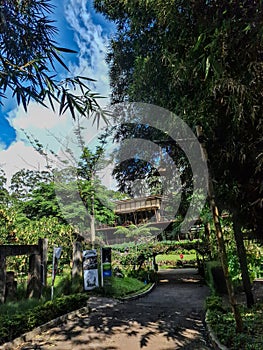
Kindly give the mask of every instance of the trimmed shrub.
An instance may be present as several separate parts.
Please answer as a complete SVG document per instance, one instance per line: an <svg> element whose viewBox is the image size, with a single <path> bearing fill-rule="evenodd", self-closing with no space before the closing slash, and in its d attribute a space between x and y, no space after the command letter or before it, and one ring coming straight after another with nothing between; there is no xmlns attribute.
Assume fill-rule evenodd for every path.
<svg viewBox="0 0 263 350"><path fill-rule="evenodd" d="M17 313L10 315L0 315L0 344L10 341L19 336L39 326L67 313L87 305L88 295L84 293L80 294L58 297L52 301L48 301L41 305L39 305L23 313Z"/></svg>
<svg viewBox="0 0 263 350"><path fill-rule="evenodd" d="M222 268L219 261L210 261L205 263L205 279L207 284L210 288L213 294L217 293L222 294L227 293L227 290L225 281Z"/></svg>

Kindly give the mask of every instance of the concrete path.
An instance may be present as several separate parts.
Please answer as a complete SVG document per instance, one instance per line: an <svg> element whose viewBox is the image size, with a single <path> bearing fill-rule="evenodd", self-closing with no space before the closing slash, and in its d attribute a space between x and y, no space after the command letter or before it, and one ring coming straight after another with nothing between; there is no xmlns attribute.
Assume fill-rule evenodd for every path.
<svg viewBox="0 0 263 350"><path fill-rule="evenodd" d="M179 349L186 350L207 350L212 349L206 340L205 328L203 324L203 310L205 297L209 294L208 288L204 286L195 269L183 269L181 270L163 270L159 272L159 282L156 288L147 296L132 301L118 302L110 299L93 297L90 299L91 313L77 316L58 327L53 328L41 334L31 341L16 348L22 350L36 349L43 350L51 349L70 350L171 350Z"/></svg>

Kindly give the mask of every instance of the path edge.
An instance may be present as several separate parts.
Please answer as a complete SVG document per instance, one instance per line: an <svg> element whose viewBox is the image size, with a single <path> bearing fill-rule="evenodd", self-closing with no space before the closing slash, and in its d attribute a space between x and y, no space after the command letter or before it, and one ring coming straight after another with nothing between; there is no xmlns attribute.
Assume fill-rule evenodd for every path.
<svg viewBox="0 0 263 350"><path fill-rule="evenodd" d="M57 326L62 323L69 319L74 317L80 314L86 313L90 313L92 311L91 310L90 306L85 306L81 308L76 310L75 310L63 315L56 318L44 324L37 327L30 331L25 333L9 342L0 345L0 350L12 350L16 347L20 345L24 342L29 342L33 338L41 333L46 331L53 327Z"/></svg>
<svg viewBox="0 0 263 350"><path fill-rule="evenodd" d="M207 329L208 335L209 338L212 345L215 350L229 350L225 345L221 344L219 340L213 330L208 321L209 310L208 310L205 315L205 324Z"/></svg>
<svg viewBox="0 0 263 350"><path fill-rule="evenodd" d="M150 287L142 292L139 292L133 295L124 297L123 298L119 298L117 299L124 302L127 301L135 300L137 299L145 296L152 292L153 290L156 286L156 282L154 282Z"/></svg>
<svg viewBox="0 0 263 350"><path fill-rule="evenodd" d="M25 333L9 342L0 345L0 350L12 350L16 347L20 345L24 342L29 342L33 338L41 333L46 331L53 327L57 326L62 323L69 319L74 317L80 314L86 313L88 314L92 312L92 308L88 305L76 310L75 310L63 315L56 318L44 324L37 327L30 331ZM125 301L134 300L145 296L151 292L155 287L157 283L153 283L149 288L140 293L122 298L116 299L123 302Z"/></svg>

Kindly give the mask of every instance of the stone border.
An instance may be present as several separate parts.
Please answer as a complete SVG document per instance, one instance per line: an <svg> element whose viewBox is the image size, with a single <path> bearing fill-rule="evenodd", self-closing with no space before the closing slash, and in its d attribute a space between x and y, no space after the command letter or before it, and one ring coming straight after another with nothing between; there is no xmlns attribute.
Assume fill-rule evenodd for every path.
<svg viewBox="0 0 263 350"><path fill-rule="evenodd" d="M215 350L230 350L227 347L221 344L214 332L209 324L207 319L208 317L209 309L206 313L205 318L205 322L208 333L209 338Z"/></svg>
<svg viewBox="0 0 263 350"><path fill-rule="evenodd" d="M68 313L58 317L28 332L23 334L19 337L7 343L0 345L0 350L12 350L23 343L28 342L38 335L48 330L53 327L57 326L62 323L80 314L93 312L91 308L88 304L87 306L81 308ZM140 293L122 298L116 299L124 302L125 301L134 300L145 296L151 292L155 287L157 283L153 283L148 289ZM88 299L87 305L89 301Z"/></svg>
<svg viewBox="0 0 263 350"><path fill-rule="evenodd" d="M89 313L92 311L91 310L90 306L86 306L68 313L58 317L34 329L33 330L23 334L19 337L7 343L0 345L0 350L11 350L25 342L29 342L33 338L38 335L45 331L62 323L69 319L73 318L77 315L85 313Z"/></svg>
<svg viewBox="0 0 263 350"><path fill-rule="evenodd" d="M133 295L122 298L117 299L121 301L126 301L135 300L141 297L143 297L150 293L155 288L156 284L155 281L149 288L140 293L140 292L137 293Z"/></svg>

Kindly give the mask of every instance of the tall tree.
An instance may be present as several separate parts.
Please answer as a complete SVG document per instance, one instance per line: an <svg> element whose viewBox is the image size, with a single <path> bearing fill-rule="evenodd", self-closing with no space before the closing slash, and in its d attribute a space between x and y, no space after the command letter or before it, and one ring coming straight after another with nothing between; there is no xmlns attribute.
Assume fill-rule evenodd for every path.
<svg viewBox="0 0 263 350"><path fill-rule="evenodd" d="M193 129L196 124L202 124L207 142L206 145L210 161L211 174L215 184L215 192L221 208L228 209L239 223L262 237L262 216L260 212L262 204L262 151L263 147L262 140L263 127L261 113L263 101L262 90L263 86L262 37L263 14L262 3L258 1L237 0L225 1L214 0L208 1L199 0L195 1L152 1L140 0L135 2L119 1L103 1L95 0L96 8L118 24L118 35L113 39L109 58L113 89L113 101L142 101L159 105L173 111L186 121ZM248 282L248 273L244 259L244 249L242 231L236 228L236 237L242 274ZM243 280L249 306L253 303L250 286ZM125 48L122 54L121 47Z"/></svg>
<svg viewBox="0 0 263 350"><path fill-rule="evenodd" d="M7 189L6 188L6 184L7 180L6 175L3 169L0 168L0 203L3 204L7 204L7 203L9 199L9 193Z"/></svg>
<svg viewBox="0 0 263 350"><path fill-rule="evenodd" d="M102 184L97 173L106 166L107 162L105 158L106 133L99 137L99 143L93 151L86 146L82 128L79 123L74 131L76 136L77 152L75 143L73 149L66 142L66 146L60 138L55 139L60 143L63 150L62 155L58 155L52 150L46 150L40 142L31 135L24 133L36 151L44 157L47 163L47 168L53 176L51 182L47 184L43 183L38 184L36 190L32 193L31 198L25 205L26 212L31 215L43 216L50 208L50 215L56 214L60 219L65 220L74 226L81 236L85 239L88 230L91 235L92 245L95 241L95 222L110 224L114 222L115 216L113 210L113 205L109 199L113 196L112 191L108 191ZM50 155L57 160L55 169L52 166L53 164ZM30 207L35 204L35 209L31 211ZM47 187L47 192L45 196L45 187Z"/></svg>
<svg viewBox="0 0 263 350"><path fill-rule="evenodd" d="M10 190L12 196L17 199L21 199L21 200L30 194L41 183L48 183L50 182L52 178L52 174L50 172L46 171L42 171L25 169L21 169L13 175L11 179Z"/></svg>
<svg viewBox="0 0 263 350"><path fill-rule="evenodd" d="M97 174L102 164L104 156L104 141L103 139L101 145L97 146L95 151L93 152L87 147L83 148L79 163L78 164L77 171L79 183L80 194L81 198L89 212L90 216L90 225L91 241L93 247L94 245L96 236L95 235L95 220L96 216L95 213L96 201L100 201L98 187L99 189L100 182Z"/></svg>

